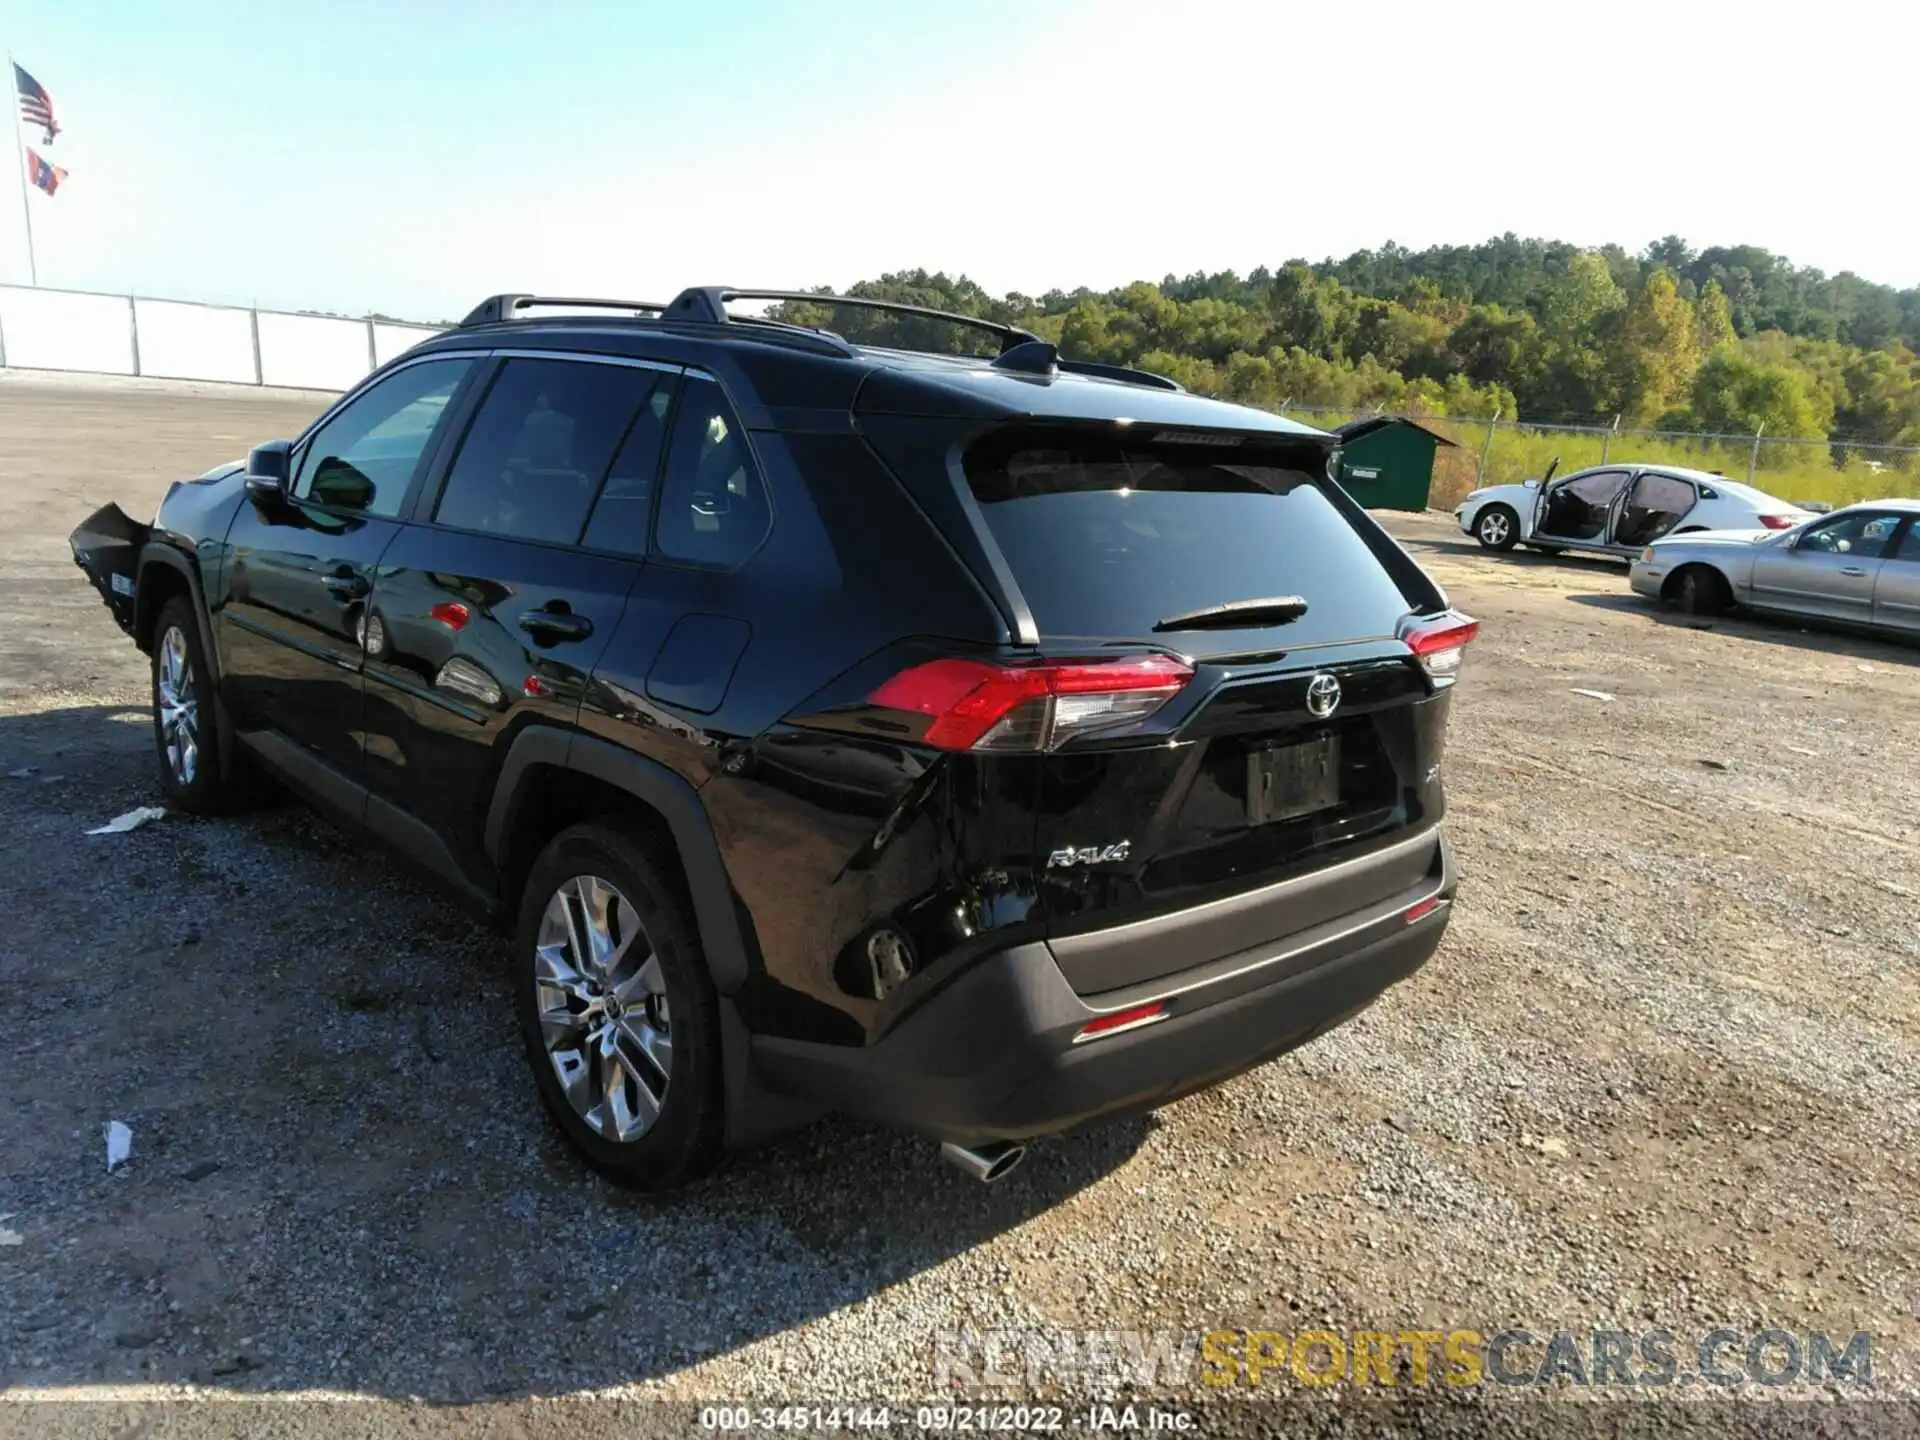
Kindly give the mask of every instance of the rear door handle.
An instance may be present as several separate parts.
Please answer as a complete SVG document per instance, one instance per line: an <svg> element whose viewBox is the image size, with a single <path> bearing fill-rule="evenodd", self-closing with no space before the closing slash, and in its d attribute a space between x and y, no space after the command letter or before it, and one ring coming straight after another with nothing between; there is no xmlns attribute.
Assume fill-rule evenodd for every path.
<svg viewBox="0 0 1920 1440"><path fill-rule="evenodd" d="M1844 576L1855 577L1862 577L1868 573L1864 568L1852 566L1842 567L1839 573Z"/></svg>
<svg viewBox="0 0 1920 1440"><path fill-rule="evenodd" d="M592 632L592 623L587 617L569 612L543 609L534 609L523 613L519 620L519 626L537 639L550 641L559 640L575 641L587 638Z"/></svg>
<svg viewBox="0 0 1920 1440"><path fill-rule="evenodd" d="M371 585L364 576L350 572L329 574L323 577L323 584L331 593L346 598L363 598L370 592Z"/></svg>

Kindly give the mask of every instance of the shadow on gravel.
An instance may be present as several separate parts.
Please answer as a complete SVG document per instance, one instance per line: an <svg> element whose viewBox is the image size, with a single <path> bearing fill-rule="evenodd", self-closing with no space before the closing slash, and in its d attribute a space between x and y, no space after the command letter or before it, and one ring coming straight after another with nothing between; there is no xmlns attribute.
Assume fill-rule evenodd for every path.
<svg viewBox="0 0 1920 1440"><path fill-rule="evenodd" d="M1788 648L1843 655L1895 665L1920 665L1920 648L1839 628L1810 628L1818 624L1742 615L1706 618L1688 615L1663 606L1632 592L1624 594L1582 593L1564 597L1576 604L1641 616L1651 622L1681 629L1721 631Z"/></svg>
<svg viewBox="0 0 1920 1440"><path fill-rule="evenodd" d="M502 942L365 845L290 802L215 821L173 816L125 835L88 837L82 831L156 796L150 733L140 713L103 705L0 717L0 761L35 774L0 781L0 914L0 1017L9 1039L0 1050L0 1229L20 1237L0 1251L0 1389L190 1381L237 1393L340 1391L447 1401L567 1393L637 1382L836 1312L913 1371L930 1361L933 1328L976 1313L950 1286L913 1283L934 1267L1061 1204L1126 1163L1154 1128L1145 1118L1042 1144L1003 1184L987 1190L942 1164L926 1141L831 1119L740 1156L691 1192L651 1201L615 1189L582 1168L539 1111L510 1009ZM101 1127L111 1119L132 1127L132 1162L108 1176ZM979 1323L1007 1323L999 1299L981 1291ZM891 1286L884 1323L857 1308Z"/></svg>

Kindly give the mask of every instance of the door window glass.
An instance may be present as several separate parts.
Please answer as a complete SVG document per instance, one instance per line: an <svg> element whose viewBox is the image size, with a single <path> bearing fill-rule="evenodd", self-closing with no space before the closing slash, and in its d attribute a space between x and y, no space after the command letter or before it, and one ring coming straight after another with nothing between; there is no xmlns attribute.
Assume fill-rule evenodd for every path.
<svg viewBox="0 0 1920 1440"><path fill-rule="evenodd" d="M1795 553L1803 555L1839 554L1855 558L1879 558L1899 521L1898 516L1862 512L1840 516L1806 529L1795 547Z"/></svg>
<svg viewBox="0 0 1920 1440"><path fill-rule="evenodd" d="M1627 482L1627 471L1607 470L1572 477L1551 489L1547 498L1545 516L1540 528L1545 534L1580 539L1598 539L1604 532L1609 510Z"/></svg>
<svg viewBox="0 0 1920 1440"><path fill-rule="evenodd" d="M1897 549L1887 557L1892 560L1907 563L1920 564L1920 520L1909 525Z"/></svg>
<svg viewBox="0 0 1920 1440"><path fill-rule="evenodd" d="M333 508L386 517L397 515L417 466L458 387L473 365L471 358L458 358L420 363L392 373L349 402L311 436L304 448L292 491L296 497Z"/></svg>
<svg viewBox="0 0 1920 1440"><path fill-rule="evenodd" d="M1647 472L1637 479L1622 508L1614 539L1617 544L1637 547L1648 543L1671 530L1695 503L1695 491L1692 484L1674 477Z"/></svg>
<svg viewBox="0 0 1920 1440"><path fill-rule="evenodd" d="M481 405L452 466L434 516L436 523L480 532L554 543L576 543L616 449L660 372L630 366L555 359L510 359L505 363Z"/></svg>
<svg viewBox="0 0 1920 1440"><path fill-rule="evenodd" d="M582 542L587 546L639 556L645 554L650 510L674 387L672 375L661 375L635 416L595 504Z"/></svg>
<svg viewBox="0 0 1920 1440"><path fill-rule="evenodd" d="M657 547L664 556L705 564L728 566L741 563L755 551L770 528L771 514L765 486L746 444L745 434L715 381L690 375L683 383L674 421L659 509Z"/></svg>

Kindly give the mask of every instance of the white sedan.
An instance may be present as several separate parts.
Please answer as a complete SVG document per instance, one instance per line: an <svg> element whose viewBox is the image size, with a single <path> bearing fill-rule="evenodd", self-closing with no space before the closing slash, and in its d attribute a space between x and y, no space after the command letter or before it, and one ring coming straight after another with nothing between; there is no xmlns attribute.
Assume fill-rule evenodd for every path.
<svg viewBox="0 0 1920 1440"><path fill-rule="evenodd" d="M1920 499L1874 501L1850 506L1779 534L1767 531L1713 532L1671 536L1646 546L1630 569L1630 585L1637 593L1677 605L1693 614L1718 614L1737 605L1758 612L1789 615L1920 638Z"/></svg>
<svg viewBox="0 0 1920 1440"><path fill-rule="evenodd" d="M1509 550L1519 542L1549 553L1573 549L1630 558L1653 540L1670 534L1715 530L1786 530L1811 518L1813 513L1718 474L1677 467L1632 465L1601 466L1540 480L1486 488L1470 493L1454 511L1463 531L1491 550Z"/></svg>

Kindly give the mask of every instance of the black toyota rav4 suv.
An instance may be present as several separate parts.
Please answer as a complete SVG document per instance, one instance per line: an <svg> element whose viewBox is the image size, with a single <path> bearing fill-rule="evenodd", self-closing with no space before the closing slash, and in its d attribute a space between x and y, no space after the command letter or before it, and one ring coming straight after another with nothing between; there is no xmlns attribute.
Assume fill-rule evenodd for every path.
<svg viewBox="0 0 1920 1440"><path fill-rule="evenodd" d="M502 296L373 374L306 430L169 490L150 526L108 507L74 532L75 557L151 663L158 766L171 804L200 813L228 804L256 768L371 832L510 927L518 1015L540 1095L560 1127L596 1166L643 1188L685 1182L733 1146L825 1107L913 1128L982 1179L1011 1168L1029 1138L1164 1103L1277 1056L1337 1024L1424 963L1442 937L1456 881L1442 827L1441 755L1451 686L1475 626L1329 476L1335 438L1269 414L1201 398L1156 375L1072 361L1013 327L871 303L698 288L665 305ZM887 346L727 308L742 299L876 307L893 326ZM938 320L987 336L983 355L912 350L897 337Z"/></svg>

